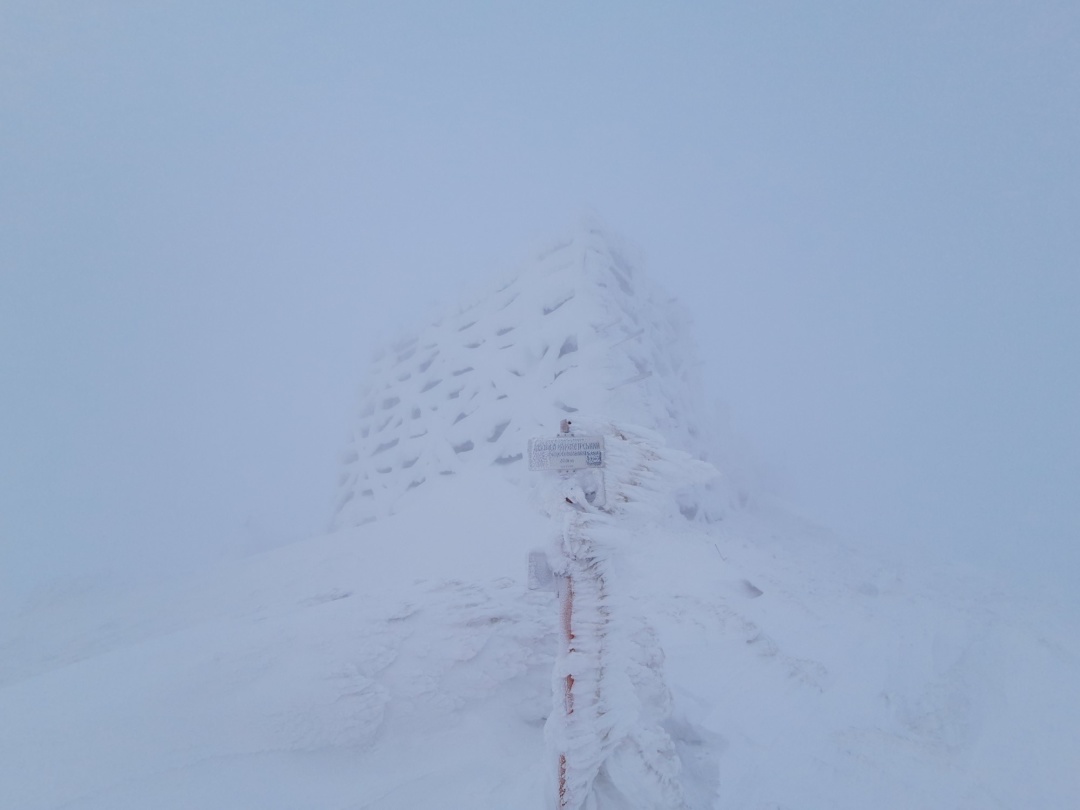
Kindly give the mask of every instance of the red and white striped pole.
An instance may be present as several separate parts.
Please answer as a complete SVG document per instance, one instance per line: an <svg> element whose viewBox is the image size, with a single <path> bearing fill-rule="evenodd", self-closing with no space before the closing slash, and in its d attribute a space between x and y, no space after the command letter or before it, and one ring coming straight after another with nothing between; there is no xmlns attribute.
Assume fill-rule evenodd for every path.
<svg viewBox="0 0 1080 810"><path fill-rule="evenodd" d="M581 568L573 536L580 517L576 512L589 512L588 504L604 505L603 478L595 475L604 465L602 436L578 436L571 432L571 423L564 418L557 438L535 438L529 440L529 469L539 471L557 471L563 479L554 511L564 518L560 554L562 563L553 567L559 572L557 588L560 608L560 644L559 667L564 670L553 685L557 693L561 680L563 693L560 742L557 754L558 768L557 810L578 810L585 798L582 792L580 764L573 761L574 751L570 740L582 736L571 732L575 721L581 722L581 711L587 710L588 699L575 708L575 674L571 669L580 666L575 657L582 639L575 640L575 628L580 635L582 628L575 616L575 589L580 587L586 596L593 584L588 580L589 571ZM530 584L542 578L534 575L534 552L530 557ZM584 478L574 471L589 471ZM552 571L544 562L549 580ZM536 562L535 571L541 570L541 562ZM558 717L556 704L552 720Z"/></svg>
<svg viewBox="0 0 1080 810"><path fill-rule="evenodd" d="M574 585L571 574L568 570L561 587L561 632L564 655L569 656L573 651L573 619ZM559 782L558 793L560 810L564 810L568 807L569 797L567 781L567 753L561 752L559 759ZM574 680L572 673L566 673L564 684L564 710L566 722L564 727L568 725L574 710L573 688ZM564 418L559 426L562 434L570 433L570 422ZM564 552L567 551L564 537Z"/></svg>
<svg viewBox="0 0 1080 810"><path fill-rule="evenodd" d="M563 649L566 654L572 653L574 636L573 629L573 579L568 574L563 581L561 597L561 630ZM558 793L560 810L567 807L569 800L567 782L567 760L566 753L562 752L559 758L559 786ZM564 686L564 710L567 720L567 725L574 710L574 702L573 691L574 679L572 674L568 673L565 677Z"/></svg>

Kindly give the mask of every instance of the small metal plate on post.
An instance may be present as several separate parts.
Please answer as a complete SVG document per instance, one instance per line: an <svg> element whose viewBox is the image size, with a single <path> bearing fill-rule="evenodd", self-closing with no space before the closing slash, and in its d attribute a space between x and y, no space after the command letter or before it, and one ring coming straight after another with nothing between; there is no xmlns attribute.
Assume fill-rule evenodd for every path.
<svg viewBox="0 0 1080 810"><path fill-rule="evenodd" d="M535 590L555 592L557 588L556 579L547 556L543 551L530 551L528 559L528 590Z"/></svg>
<svg viewBox="0 0 1080 810"><path fill-rule="evenodd" d="M604 444L602 436L587 436L561 435L553 438L532 438L528 442L529 469L533 471L553 470L560 471L595 468L602 468L604 464Z"/></svg>

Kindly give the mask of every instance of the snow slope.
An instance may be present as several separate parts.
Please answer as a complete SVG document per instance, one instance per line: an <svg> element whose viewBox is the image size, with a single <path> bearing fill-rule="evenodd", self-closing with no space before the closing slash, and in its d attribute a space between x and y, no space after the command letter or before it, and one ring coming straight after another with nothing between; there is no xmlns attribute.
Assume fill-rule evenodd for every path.
<svg viewBox="0 0 1080 810"><path fill-rule="evenodd" d="M165 585L117 592L93 582L43 593L0 625L0 807L30 810L147 808L549 809L557 803L558 753L571 753L575 806L770 809L1072 807L1080 796L1080 645L1075 619L954 570L906 567L864 554L759 499L736 509L726 487L699 484L726 460L695 441L682 415L701 416L691 376L675 369L671 345L687 346L685 326L635 269L631 295L603 274L616 253L602 235L585 230L563 251L581 262L578 275L554 269L519 276L523 307L570 283L582 310L563 324L525 308L516 316L514 349L459 346L460 322L448 320L418 337L414 358L382 360L366 405L398 397L377 423L361 415L341 489L347 494L334 531ZM524 462L495 463L524 451L526 437L551 432L573 406L576 424L607 439L606 499L583 504L577 479L526 471ZM603 593L580 591L583 619L594 608L595 643L562 650L557 595L526 589L527 554L544 548L558 568L597 572ZM426 345L442 385L467 377L457 397L428 400L416 366ZM560 709L566 672L578 673L579 712L570 722ZM488 345L502 292L472 306ZM596 311L618 307L619 325L594 328ZM577 335L578 351L557 356L570 333ZM501 361L512 354L534 360L528 368ZM426 435L405 435L410 422L423 423ZM454 377L471 351L473 371ZM488 430L509 421L494 442Z"/></svg>

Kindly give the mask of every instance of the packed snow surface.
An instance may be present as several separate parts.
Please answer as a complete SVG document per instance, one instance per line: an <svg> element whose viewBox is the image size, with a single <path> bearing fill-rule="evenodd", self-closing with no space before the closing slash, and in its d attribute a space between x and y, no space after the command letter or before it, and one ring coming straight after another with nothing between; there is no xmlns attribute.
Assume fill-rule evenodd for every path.
<svg viewBox="0 0 1080 810"><path fill-rule="evenodd" d="M746 810L1073 807L1080 796L1080 643L1074 618L958 570L888 562L843 544L827 532L733 488L734 472L708 439L690 373L692 355L678 314L600 234L587 231L517 276L519 313L499 306L511 288L464 309L379 361L350 442L334 531L170 583L121 588L94 579L43 590L0 624L0 807L27 810L222 808L373 810L552 810L559 801L559 756L566 756L564 807ZM569 414L576 430L606 437L604 475L530 472L519 456L532 435L552 435ZM539 549L576 588L572 646L564 644L560 593L527 589L528 556ZM573 675L573 712L566 712L567 675Z"/></svg>

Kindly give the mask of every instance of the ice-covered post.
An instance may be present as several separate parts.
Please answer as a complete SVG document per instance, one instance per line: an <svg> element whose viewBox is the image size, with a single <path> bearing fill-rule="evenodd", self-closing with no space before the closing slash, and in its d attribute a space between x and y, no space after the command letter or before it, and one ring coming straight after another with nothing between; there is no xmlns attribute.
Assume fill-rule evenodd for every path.
<svg viewBox="0 0 1080 810"><path fill-rule="evenodd" d="M587 503L603 502L603 478L600 470L603 466L603 438L596 436L576 436L571 431L571 421L562 419L558 436L551 439L532 439L529 443L529 462L531 470L557 471L566 483L573 483L577 470L595 469L592 485L563 488L561 510L582 510L585 506L572 492L573 488L581 493ZM560 659L569 660L575 651L574 589L575 585L572 568L565 559L557 565L559 573L557 590L560 606ZM574 802L568 783L568 752L564 750L558 754L558 806L561 810L572 807ZM568 725L574 713L574 674L568 670L563 677L563 710ZM564 543L563 554L567 551Z"/></svg>
<svg viewBox="0 0 1080 810"><path fill-rule="evenodd" d="M657 527L681 518L676 493L682 488L704 483L716 475L714 467L666 446L662 436L642 428L601 420L580 421L584 434L575 434L567 421L556 438L536 438L529 442L530 469L560 472L546 489L546 511L561 523L558 549L530 572L530 582L559 582L559 631L561 642L552 679L554 707L545 730L558 791L553 804L561 810L643 810L660 807L686 810L680 779L681 764L673 741L662 724L670 709L670 693L663 679L661 650L644 617L636 616L613 561L639 544L660 539Z"/></svg>

